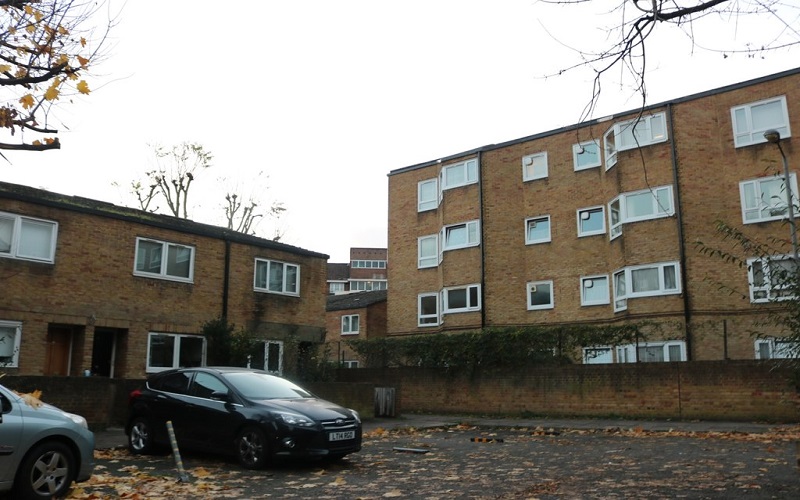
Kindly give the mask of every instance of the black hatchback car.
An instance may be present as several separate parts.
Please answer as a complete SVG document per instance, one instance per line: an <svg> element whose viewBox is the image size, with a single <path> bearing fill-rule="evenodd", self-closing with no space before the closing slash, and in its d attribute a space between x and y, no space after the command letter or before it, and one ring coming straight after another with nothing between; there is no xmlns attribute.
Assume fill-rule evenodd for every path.
<svg viewBox="0 0 800 500"><path fill-rule="evenodd" d="M259 370L223 367L203 367L168 370L148 377L145 388L132 391L129 400L129 416L126 428L129 450L136 454L149 453L170 444L166 422L171 421L179 448L234 455L243 467L254 469L262 468L274 458L318 458L337 459L360 450L362 441L361 421L357 412L318 398L290 381Z"/></svg>

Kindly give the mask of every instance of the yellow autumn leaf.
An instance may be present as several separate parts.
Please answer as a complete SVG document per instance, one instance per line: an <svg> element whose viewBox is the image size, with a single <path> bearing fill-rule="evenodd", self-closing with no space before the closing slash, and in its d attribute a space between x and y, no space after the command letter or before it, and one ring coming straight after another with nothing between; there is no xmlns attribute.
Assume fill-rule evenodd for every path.
<svg viewBox="0 0 800 500"><path fill-rule="evenodd" d="M34 10L34 16L37 22L40 22L44 16L43 15L40 11L36 10L35 12Z"/></svg>
<svg viewBox="0 0 800 500"><path fill-rule="evenodd" d="M26 94L26 95L19 99L20 104L26 109L30 109L33 106L35 102L33 96L30 94Z"/></svg>
<svg viewBox="0 0 800 500"><path fill-rule="evenodd" d="M69 58L67 54L62 53L58 56L56 60L57 64L62 64L66 65L69 61Z"/></svg>
<svg viewBox="0 0 800 500"><path fill-rule="evenodd" d="M89 59L87 58L85 58L79 55L76 56L76 57L79 62L81 66L85 68L88 64L89 63Z"/></svg>
<svg viewBox="0 0 800 500"><path fill-rule="evenodd" d="M81 37L80 42L82 47L85 47L87 43L86 39L83 37Z"/></svg>
<svg viewBox="0 0 800 500"><path fill-rule="evenodd" d="M29 24L25 29L29 34L33 34L35 32L36 28L34 24Z"/></svg>
<svg viewBox="0 0 800 500"><path fill-rule="evenodd" d="M45 144L50 145L58 142L58 138L45 138L44 140Z"/></svg>
<svg viewBox="0 0 800 500"><path fill-rule="evenodd" d="M12 68L11 66L6 64L2 64L1 66L0 64L0 72L4 72L3 73L10 71Z"/></svg>
<svg viewBox="0 0 800 500"><path fill-rule="evenodd" d="M32 145L37 146L38 146L42 144L40 140L34 140L33 142L32 140Z"/></svg>
<svg viewBox="0 0 800 500"><path fill-rule="evenodd" d="M16 27L12 26L8 27L8 33L12 35L16 34L17 30Z"/></svg>
<svg viewBox="0 0 800 500"><path fill-rule="evenodd" d="M44 95L44 98L49 101L52 101L57 99L59 95L59 91L58 87L61 83L61 80L58 78L54 78L53 82Z"/></svg>
<svg viewBox="0 0 800 500"><path fill-rule="evenodd" d="M31 15L33 12L33 7L27 4L25 5L24 5L23 9L26 14Z"/></svg>
<svg viewBox="0 0 800 500"><path fill-rule="evenodd" d="M59 24L58 29L59 34L64 35L68 35L69 33L69 31L65 28Z"/></svg>

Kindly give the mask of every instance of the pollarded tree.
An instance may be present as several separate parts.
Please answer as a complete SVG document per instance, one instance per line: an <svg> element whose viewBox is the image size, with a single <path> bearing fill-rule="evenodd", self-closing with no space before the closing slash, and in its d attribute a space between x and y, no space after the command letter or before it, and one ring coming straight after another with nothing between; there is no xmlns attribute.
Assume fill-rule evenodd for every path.
<svg viewBox="0 0 800 500"><path fill-rule="evenodd" d="M69 96L90 94L89 85L83 77L91 65L97 63L101 57L100 51L113 24L111 19L98 37L90 28L90 20L103 4L93 1L69 0L0 0L0 111L0 150L40 151L61 148L53 112L55 106Z"/></svg>
<svg viewBox="0 0 800 500"><path fill-rule="evenodd" d="M591 0L542 0L542 3L558 5L565 8L571 16L593 16L600 23L611 23L599 28L605 34L604 41L591 40L589 48L580 48L583 34L571 40L557 40L564 45L574 48L577 56L575 64L559 67L556 76L581 68L589 68L594 74L592 96L580 120L591 118L599 100L603 81L613 69L621 82L627 80L641 97L643 106L647 101L646 80L648 65L648 43L667 30L677 31L689 40L692 52L704 51L718 54L722 58L737 56L748 58L764 58L773 53L800 45L800 7L794 2L783 0Z"/></svg>

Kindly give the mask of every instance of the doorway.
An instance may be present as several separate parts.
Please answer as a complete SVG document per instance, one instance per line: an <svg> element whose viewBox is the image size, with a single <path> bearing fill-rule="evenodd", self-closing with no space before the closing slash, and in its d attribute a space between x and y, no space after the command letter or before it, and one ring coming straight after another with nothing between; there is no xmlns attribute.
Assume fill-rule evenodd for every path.
<svg viewBox="0 0 800 500"><path fill-rule="evenodd" d="M95 328L92 350L91 369L91 375L112 378L115 376L116 368L116 361L118 353L120 340L126 331L124 330L109 328Z"/></svg>
<svg viewBox="0 0 800 500"><path fill-rule="evenodd" d="M66 326L61 326L49 325L47 336L44 376L69 376L71 367L71 357L73 337L73 328Z"/></svg>

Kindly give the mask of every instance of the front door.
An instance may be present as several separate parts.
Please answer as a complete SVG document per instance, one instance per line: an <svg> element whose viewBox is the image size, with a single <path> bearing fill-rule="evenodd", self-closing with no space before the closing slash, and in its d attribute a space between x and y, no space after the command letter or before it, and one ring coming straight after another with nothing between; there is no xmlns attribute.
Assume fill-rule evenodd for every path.
<svg viewBox="0 0 800 500"><path fill-rule="evenodd" d="M68 327L54 326L51 325L48 330L45 362L44 375L49 376L68 376L70 368L70 359L72 343L72 329Z"/></svg>

